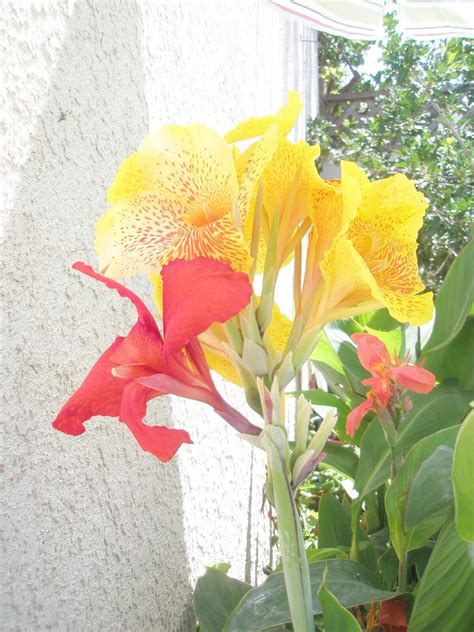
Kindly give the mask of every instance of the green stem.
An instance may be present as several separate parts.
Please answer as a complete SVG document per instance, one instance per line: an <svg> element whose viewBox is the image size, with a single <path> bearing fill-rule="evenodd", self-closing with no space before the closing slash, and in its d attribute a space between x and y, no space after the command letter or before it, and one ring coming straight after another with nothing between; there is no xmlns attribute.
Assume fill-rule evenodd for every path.
<svg viewBox="0 0 474 632"><path fill-rule="evenodd" d="M314 632L314 618L312 610L312 603L311 586L308 563L304 545L303 534L292 491L284 466L282 458L276 445L269 437L265 437L264 442L271 466L274 498L277 517L277 522L285 583L294 632Z"/></svg>
<svg viewBox="0 0 474 632"><path fill-rule="evenodd" d="M359 561L359 556L360 552L359 547L359 521L360 515L362 508L362 499L352 501L351 514L351 525L352 535L350 553L350 559L354 561Z"/></svg>
<svg viewBox="0 0 474 632"><path fill-rule="evenodd" d="M407 583L407 554L403 552L399 559L398 574L398 588L399 592L405 592Z"/></svg>

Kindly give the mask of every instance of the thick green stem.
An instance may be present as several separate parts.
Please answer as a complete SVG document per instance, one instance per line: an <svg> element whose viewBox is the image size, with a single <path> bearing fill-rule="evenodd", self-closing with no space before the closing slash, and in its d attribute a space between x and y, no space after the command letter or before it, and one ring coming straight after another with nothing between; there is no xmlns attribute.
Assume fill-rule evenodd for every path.
<svg viewBox="0 0 474 632"><path fill-rule="evenodd" d="M295 632L314 632L314 619L312 609L311 587L308 562L304 546L303 534L292 491L284 466L283 460L276 445L267 435L264 439L264 443L269 459L272 475L274 501L277 515L277 522L280 546L285 582L293 628Z"/></svg>
<svg viewBox="0 0 474 632"><path fill-rule="evenodd" d="M398 574L398 588L399 592L405 592L407 583L407 554L403 552L399 559Z"/></svg>

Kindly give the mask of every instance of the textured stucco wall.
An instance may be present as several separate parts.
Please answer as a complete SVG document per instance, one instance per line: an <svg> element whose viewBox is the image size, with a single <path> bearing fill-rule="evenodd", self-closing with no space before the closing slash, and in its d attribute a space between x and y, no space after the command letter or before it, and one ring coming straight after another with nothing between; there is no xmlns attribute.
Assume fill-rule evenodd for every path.
<svg viewBox="0 0 474 632"><path fill-rule="evenodd" d="M244 116L267 113L280 105L288 88L300 87L303 74L297 67L302 51L298 30L279 14L259 1L61 0L7 0L3 2L1 36L7 97L2 117L6 141L2 153L2 222L3 234L2 420L5 449L2 500L2 630L161 631L192 630L191 587L202 565L221 558L231 562L234 575L254 581L269 554L269 527L260 510L264 462L207 408L192 402L160 397L150 405L149 421L187 427L196 445L183 448L176 460L165 465L140 450L125 426L105 418L88 422L89 432L76 439L52 430L49 422L101 352L118 333L126 333L136 316L127 302L70 270L71 262L80 259L94 263L94 222L105 209L105 191L120 161L134 150L146 132L164 123L202 121L223 132ZM232 387L220 385L237 407L244 401ZM129 285L144 295L148 288L145 278L131 280Z"/></svg>

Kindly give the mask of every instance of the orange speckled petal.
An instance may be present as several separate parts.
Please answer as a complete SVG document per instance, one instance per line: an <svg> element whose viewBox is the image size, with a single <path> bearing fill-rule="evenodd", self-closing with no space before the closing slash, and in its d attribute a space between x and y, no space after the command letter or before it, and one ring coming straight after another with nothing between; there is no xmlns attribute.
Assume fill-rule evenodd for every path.
<svg viewBox="0 0 474 632"><path fill-rule="evenodd" d="M183 240L191 230L183 218L186 210L181 203L154 192L148 192L137 195L130 199L114 203L108 213L100 218L96 226L96 237L95 246L99 261L99 269L112 278L118 279L143 272L156 273L160 270L162 264L169 260L176 244Z"/></svg>
<svg viewBox="0 0 474 632"><path fill-rule="evenodd" d="M424 286L416 281L419 275L405 278L401 276L389 276L382 270L373 274L362 257L347 238L339 237L327 253L321 265L322 271L326 286L326 296L327 314L319 314L318 320L326 322L337 317L353 315L361 311L383 306L387 307L391 315L399 321L420 325L430 320L433 312L433 301L431 293L417 294ZM403 269L403 262L399 259L399 267Z"/></svg>

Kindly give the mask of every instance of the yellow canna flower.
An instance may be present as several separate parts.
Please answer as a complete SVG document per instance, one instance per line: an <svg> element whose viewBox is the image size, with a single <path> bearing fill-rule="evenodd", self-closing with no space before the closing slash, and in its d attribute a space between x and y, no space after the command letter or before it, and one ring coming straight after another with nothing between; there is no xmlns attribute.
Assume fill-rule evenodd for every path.
<svg viewBox="0 0 474 632"><path fill-rule="evenodd" d="M190 259L199 256L205 256L226 262L236 270L247 271L250 265L249 250L242 233L242 224L246 219L253 201L264 169L276 149L279 137L277 126L269 127L256 145L251 158L238 175L235 164L235 153L217 133L201 125L180 126L168 125L146 138L138 151L123 162L108 192L109 210L97 223L96 247L100 269L111 278L120 278L143 272L158 273L162 265L175 258Z"/></svg>
<svg viewBox="0 0 474 632"><path fill-rule="evenodd" d="M319 155L319 146L309 146L304 140L294 143L284 138L294 125L303 108L300 96L297 92L289 92L287 104L278 110L276 114L257 118L251 118L240 124L223 137L230 143L251 139L265 133L270 126L277 125L280 133L280 139L276 150L264 171L261 183L263 195L263 213L258 255L257 271L263 271L270 230L275 213L279 213L277 257L278 267L287 261L291 254L293 244L292 239L298 226L308 215L311 208L311 194L314 178L318 177L314 162ZM253 142L237 159L238 169L242 169L251 158L258 144ZM251 211L243 225L246 242L250 244L253 224L253 215Z"/></svg>
<svg viewBox="0 0 474 632"><path fill-rule="evenodd" d="M313 282L303 287L302 309L306 318L306 329L321 327L331 320L386 306L392 316L400 321L420 325L431 319L433 311L432 293L419 294L425 288L419 276L416 253L417 245L416 239L427 205L423 196L404 175L399 174L371 183L362 170L352 163L344 162L342 166L341 184L329 184L333 190L326 189L325 203L315 207L313 216L314 234L310 240L308 257L320 262L320 273L316 273Z"/></svg>

